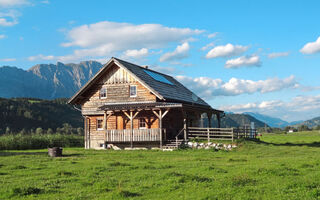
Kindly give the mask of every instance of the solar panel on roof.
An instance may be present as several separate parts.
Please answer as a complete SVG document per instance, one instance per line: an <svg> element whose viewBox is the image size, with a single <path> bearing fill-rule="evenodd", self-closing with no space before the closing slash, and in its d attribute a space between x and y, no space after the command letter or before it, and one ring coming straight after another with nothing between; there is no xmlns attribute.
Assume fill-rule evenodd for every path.
<svg viewBox="0 0 320 200"><path fill-rule="evenodd" d="M160 82L172 85L175 85L167 79L162 75L148 70L144 70L146 73L154 79Z"/></svg>

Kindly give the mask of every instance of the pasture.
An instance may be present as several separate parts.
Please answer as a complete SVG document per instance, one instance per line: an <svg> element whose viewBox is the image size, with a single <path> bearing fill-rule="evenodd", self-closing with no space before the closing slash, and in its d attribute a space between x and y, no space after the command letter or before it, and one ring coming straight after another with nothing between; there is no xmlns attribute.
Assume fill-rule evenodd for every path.
<svg viewBox="0 0 320 200"><path fill-rule="evenodd" d="M140 151L85 150L81 148L64 148L64 157L58 158L51 158L47 156L47 150L20 150L0 151L0 199L136 199L292 199L320 199L320 132L301 132L289 134L264 134L259 141L240 141L238 149L231 151L197 150L186 149L169 152L165 152L154 150Z"/></svg>

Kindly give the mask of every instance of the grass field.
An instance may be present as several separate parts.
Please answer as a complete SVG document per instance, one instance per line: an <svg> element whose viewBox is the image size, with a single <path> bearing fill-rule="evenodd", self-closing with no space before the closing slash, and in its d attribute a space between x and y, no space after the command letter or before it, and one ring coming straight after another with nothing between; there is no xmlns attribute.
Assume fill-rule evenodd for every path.
<svg viewBox="0 0 320 200"><path fill-rule="evenodd" d="M262 136L260 142L248 141L242 142L238 149L230 152L207 150L180 150L171 152L153 151L105 151L85 150L78 148L70 148L64 149L65 158L51 158L47 156L47 150L9 151L0 151L0 199L124 199L128 198L135 199L292 199L320 199L320 132L303 132L284 135L271 134Z"/></svg>

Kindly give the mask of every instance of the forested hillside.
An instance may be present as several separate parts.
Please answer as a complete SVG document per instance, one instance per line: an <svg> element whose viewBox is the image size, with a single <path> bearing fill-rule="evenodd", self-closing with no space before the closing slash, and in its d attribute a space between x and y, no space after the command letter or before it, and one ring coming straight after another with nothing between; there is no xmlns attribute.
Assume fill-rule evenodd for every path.
<svg viewBox="0 0 320 200"><path fill-rule="evenodd" d="M16 133L22 130L29 132L32 128L34 131L38 128L41 128L45 130L49 129L55 130L60 127L71 127L71 126L75 128L79 127L83 127L83 120L80 112L76 110L71 106L66 103L67 99L45 100L25 98L6 99L0 98L0 134L11 132Z"/></svg>

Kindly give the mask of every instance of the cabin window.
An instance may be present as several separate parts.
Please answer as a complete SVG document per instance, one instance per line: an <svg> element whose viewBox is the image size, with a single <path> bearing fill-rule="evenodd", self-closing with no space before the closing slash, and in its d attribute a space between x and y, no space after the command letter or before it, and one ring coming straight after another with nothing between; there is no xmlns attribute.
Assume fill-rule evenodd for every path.
<svg viewBox="0 0 320 200"><path fill-rule="evenodd" d="M146 123L146 122L145 118L139 118L139 129L146 129L147 128Z"/></svg>
<svg viewBox="0 0 320 200"><path fill-rule="evenodd" d="M103 119L97 119L96 123L97 129L98 130L103 130Z"/></svg>
<svg viewBox="0 0 320 200"><path fill-rule="evenodd" d="M130 97L136 97L137 95L137 86L133 85L131 85L130 88Z"/></svg>
<svg viewBox="0 0 320 200"><path fill-rule="evenodd" d="M101 99L107 98L107 89L105 88L101 88L100 91L100 96L99 94L100 98Z"/></svg>

